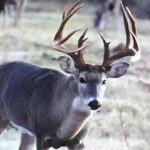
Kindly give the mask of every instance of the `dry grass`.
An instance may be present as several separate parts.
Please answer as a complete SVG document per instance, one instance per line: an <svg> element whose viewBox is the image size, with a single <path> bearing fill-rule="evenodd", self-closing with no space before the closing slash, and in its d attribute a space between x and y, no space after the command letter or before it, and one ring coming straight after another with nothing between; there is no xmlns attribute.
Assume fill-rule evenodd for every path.
<svg viewBox="0 0 150 150"><path fill-rule="evenodd" d="M150 104L149 100L150 94L149 90L139 83L140 79L148 79L150 70L150 55L149 51L150 43L150 22L147 20L137 20L138 26L139 40L142 52L142 57L140 61L135 64L131 64L128 74L126 76L116 80L108 80L106 96L101 111L95 114L89 135L86 140L87 148L89 150L94 150L98 149L105 150L127 150L127 146L124 137L119 117L121 112L121 115L125 132L129 144L130 150L148 150L150 146ZM32 12L26 13L23 17L21 26L19 28L5 27L0 26L0 60L1 62L17 60L21 60L52 68L59 69L57 61L58 56L61 54L50 49L47 49L47 45L50 45L56 31L61 18L59 13L54 12L44 12L36 13ZM102 44L96 31L92 27L92 15L79 14L74 17L68 25L66 29L68 32L80 27L89 28L88 34L90 47L86 50L86 58L88 62L93 62L98 63L102 55ZM9 130L0 137L0 150L17 150L19 142L19 133L14 130ZM116 31L110 24L103 33L106 37L112 41L111 47L124 40L123 31ZM71 42L75 42L79 34L78 34L71 39ZM117 105L121 111L119 112Z"/></svg>

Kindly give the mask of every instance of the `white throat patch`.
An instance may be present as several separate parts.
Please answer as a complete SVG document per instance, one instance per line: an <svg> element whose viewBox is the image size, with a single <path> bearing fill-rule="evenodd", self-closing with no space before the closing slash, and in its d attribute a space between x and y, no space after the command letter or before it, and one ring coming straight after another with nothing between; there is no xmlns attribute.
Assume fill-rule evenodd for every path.
<svg viewBox="0 0 150 150"><path fill-rule="evenodd" d="M84 100L81 100L79 96L78 96L74 98L72 105L73 108L79 110L79 111L83 111L90 112L91 111L90 107L86 105L83 101Z"/></svg>

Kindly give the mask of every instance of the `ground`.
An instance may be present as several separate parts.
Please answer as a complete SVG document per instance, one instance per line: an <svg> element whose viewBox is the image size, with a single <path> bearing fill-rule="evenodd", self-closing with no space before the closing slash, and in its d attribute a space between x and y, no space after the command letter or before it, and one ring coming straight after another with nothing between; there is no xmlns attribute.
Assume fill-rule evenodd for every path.
<svg viewBox="0 0 150 150"><path fill-rule="evenodd" d="M135 63L130 63L131 65L127 74L127 75L118 79L108 80L106 93L100 112L95 113L92 126L86 140L87 150L127 150L148 150L150 146L150 99L150 80L149 76L150 68L150 48L150 20L136 19L138 32L138 39L142 53L141 60ZM2 63L15 60L20 60L51 68L59 69L57 58L62 54L51 49L51 44L61 19L61 11L54 10L50 12L40 12L28 11L23 15L20 26L16 28L6 25L7 26L0 25L0 62ZM93 29L92 23L93 19L93 14L81 12L72 18L70 22L65 29L66 34L67 33L78 28L88 28L89 46L85 52L85 57L88 63L101 63L103 51L103 45L97 31ZM9 129L0 136L0 150L17 150L20 134L14 129ZM112 48L120 42L125 42L125 37L123 27L118 32L114 25L114 20L110 18L108 21L107 27L102 32L107 39L111 41L111 46ZM75 43L79 35L81 32L73 37L69 42Z"/></svg>

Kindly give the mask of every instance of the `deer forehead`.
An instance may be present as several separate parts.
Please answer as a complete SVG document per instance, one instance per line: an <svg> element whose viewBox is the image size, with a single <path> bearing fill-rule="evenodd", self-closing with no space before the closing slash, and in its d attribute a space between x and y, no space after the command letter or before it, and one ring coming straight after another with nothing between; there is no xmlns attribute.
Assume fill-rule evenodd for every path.
<svg viewBox="0 0 150 150"><path fill-rule="evenodd" d="M84 77L82 78L86 79L87 82L101 82L101 81L106 79L106 74L103 72L94 72L88 71L85 71L81 72L79 77Z"/></svg>

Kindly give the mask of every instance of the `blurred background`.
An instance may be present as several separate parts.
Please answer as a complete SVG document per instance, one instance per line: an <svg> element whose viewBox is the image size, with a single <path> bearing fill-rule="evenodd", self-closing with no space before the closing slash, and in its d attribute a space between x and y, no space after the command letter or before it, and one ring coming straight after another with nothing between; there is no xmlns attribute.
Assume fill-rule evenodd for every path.
<svg viewBox="0 0 150 150"><path fill-rule="evenodd" d="M123 3L129 7L136 20L139 44L142 54L140 61L132 63L126 76L116 79L108 80L106 93L101 110L95 113L92 125L86 140L87 150L150 150L150 66L150 0L123 0ZM18 4L12 0L0 0L0 63L19 60L36 64L41 66L60 70L58 65L57 58L62 55L62 54L51 49L51 45L53 41L54 36L61 21L61 16L64 9L68 9L77 0L21 0ZM85 58L88 63L94 63L98 64L102 61L103 51L103 44L99 36L98 32L101 32L111 44L112 53L116 53L112 49L121 42L125 42L125 36L121 10L120 9L119 0L84 0L85 6L70 20L65 29L66 34L78 28L88 28L88 44L90 45L85 52ZM0 137L0 150L17 150L20 140L20 134L17 130L10 128L3 133ZM70 39L70 43L76 43L81 32L79 32Z"/></svg>

